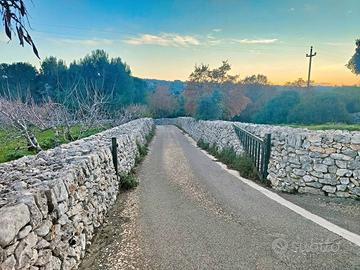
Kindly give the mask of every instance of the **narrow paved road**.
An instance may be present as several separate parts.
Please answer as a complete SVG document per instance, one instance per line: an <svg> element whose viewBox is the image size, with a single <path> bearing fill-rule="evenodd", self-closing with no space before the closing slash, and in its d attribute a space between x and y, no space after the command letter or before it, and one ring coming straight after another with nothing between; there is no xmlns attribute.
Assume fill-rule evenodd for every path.
<svg viewBox="0 0 360 270"><path fill-rule="evenodd" d="M136 200L131 204L137 211L131 218L137 232L125 241L132 248L131 256L119 246L117 251L111 252L103 264L113 269L129 268L158 269L360 269L360 248L272 200L240 181L190 143L180 130L172 126L159 126L150 148L150 152L139 169L140 186L136 191ZM124 261L133 260L137 263L120 264ZM134 249L137 254L134 259Z"/></svg>

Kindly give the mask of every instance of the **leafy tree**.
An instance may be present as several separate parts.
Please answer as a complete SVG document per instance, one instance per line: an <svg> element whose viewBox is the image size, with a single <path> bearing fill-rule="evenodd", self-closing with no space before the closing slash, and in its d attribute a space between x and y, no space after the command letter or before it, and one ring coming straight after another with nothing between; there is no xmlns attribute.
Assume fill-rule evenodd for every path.
<svg viewBox="0 0 360 270"><path fill-rule="evenodd" d="M298 79L292 82L288 82L285 84L286 86L295 87L307 87L307 83L304 79L300 78L298 78Z"/></svg>
<svg viewBox="0 0 360 270"><path fill-rule="evenodd" d="M23 63L18 63L10 64L0 64L0 96L6 96L14 98L19 98L24 101L26 98L34 95L35 84L38 73L34 66L27 63Z"/></svg>
<svg viewBox="0 0 360 270"><path fill-rule="evenodd" d="M158 86L155 91L151 94L149 96L149 105L151 110L155 116L160 118L163 117L174 117L177 110L177 101L175 97L176 96L171 95L169 88L165 87Z"/></svg>
<svg viewBox="0 0 360 270"><path fill-rule="evenodd" d="M87 55L82 59L72 62L68 68L64 61L55 57L49 57L42 61L39 73L32 65L24 63L4 64L0 64L0 96L5 96L19 97L23 100L30 96L36 103L41 103L47 100L62 104L72 110L79 110L80 100L91 100L91 97L98 96L102 97L102 101L106 103L105 109L112 113L130 104L142 104L146 103L147 86L144 80L132 77L130 67L119 58L110 58L106 52L102 50L97 50Z"/></svg>
<svg viewBox="0 0 360 270"><path fill-rule="evenodd" d="M147 89L147 85L145 81L140 78L134 77L133 78L134 88L134 92L133 99L132 103L137 104L144 104L146 103L146 99L148 94Z"/></svg>
<svg viewBox="0 0 360 270"><path fill-rule="evenodd" d="M25 42L32 46L33 51L36 56L40 58L36 47L25 25L28 18L28 13L25 5L23 0L0 0L0 15L2 19L2 23L3 23L6 35L11 41L13 33L18 37L21 46L24 46Z"/></svg>
<svg viewBox="0 0 360 270"><path fill-rule="evenodd" d="M350 122L350 116L346 109L345 103L337 97L339 96L332 93L322 93L320 94L308 93L304 94L300 102L290 113L288 117L288 122L293 123L310 124L314 124L332 122Z"/></svg>
<svg viewBox="0 0 360 270"><path fill-rule="evenodd" d="M227 89L232 88L228 86L234 87L238 76L233 76L228 74L231 69L230 65L227 61L223 61L221 66L214 69L210 69L208 65L203 64L199 66L195 66L194 71L190 74L189 79L183 92L184 100L184 104L185 112L189 115L195 116L199 114L198 108L201 100L203 105L210 100L207 99L212 96L216 90L219 94ZM223 103L221 106L223 107Z"/></svg>
<svg viewBox="0 0 360 270"><path fill-rule="evenodd" d="M254 75L246 77L240 82L244 84L255 85L267 85L269 84L267 76L260 74L256 75Z"/></svg>
<svg viewBox="0 0 360 270"><path fill-rule="evenodd" d="M245 95L245 89L242 84L225 83L221 88L222 97L222 101L224 109L223 118L227 120L230 120L244 111L251 102L250 98Z"/></svg>
<svg viewBox="0 0 360 270"><path fill-rule="evenodd" d="M355 74L358 75L360 74L360 39L357 39L355 43L356 45L355 53L351 58L346 66Z"/></svg>
<svg viewBox="0 0 360 270"><path fill-rule="evenodd" d="M210 120L221 119L223 114L223 110L222 99L221 95L219 91L214 91L211 95L203 96L198 102L196 114L197 119Z"/></svg>
<svg viewBox="0 0 360 270"><path fill-rule="evenodd" d="M299 93L292 91L288 91L277 95L268 102L266 104L253 118L254 121L260 123L287 123L288 114L293 108L295 106L299 103L300 99Z"/></svg>
<svg viewBox="0 0 360 270"><path fill-rule="evenodd" d="M338 99L345 103L346 108L349 113L355 113L360 112L360 89L357 87L339 87L329 92L338 96Z"/></svg>
<svg viewBox="0 0 360 270"><path fill-rule="evenodd" d="M67 67L64 61L51 56L43 60L41 64L39 80L38 85L39 83L38 93L39 95L49 97L55 101L61 103L65 102L66 97L65 90L67 87Z"/></svg>
<svg viewBox="0 0 360 270"><path fill-rule="evenodd" d="M210 69L208 65L201 64L200 67L196 65L194 70L190 75L188 80L192 83L215 83L234 82L239 77L237 76L233 76L228 74L228 73L231 69L231 67L228 61L223 61L221 66L212 70Z"/></svg>

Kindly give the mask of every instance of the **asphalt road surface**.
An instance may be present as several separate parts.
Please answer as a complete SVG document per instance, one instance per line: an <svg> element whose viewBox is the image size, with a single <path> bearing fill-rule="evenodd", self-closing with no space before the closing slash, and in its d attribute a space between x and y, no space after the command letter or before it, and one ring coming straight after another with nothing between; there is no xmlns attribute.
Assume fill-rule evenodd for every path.
<svg viewBox="0 0 360 270"><path fill-rule="evenodd" d="M122 220L111 225L121 231L110 236L114 239L104 248L100 249L102 259L91 263L94 269L249 269L360 269L360 247L303 217L244 183L221 167L217 162L210 158L192 144L180 130L172 126L158 126L154 140L150 146L150 152L138 170L140 185L132 194L127 194L125 200L127 213L122 215Z"/></svg>

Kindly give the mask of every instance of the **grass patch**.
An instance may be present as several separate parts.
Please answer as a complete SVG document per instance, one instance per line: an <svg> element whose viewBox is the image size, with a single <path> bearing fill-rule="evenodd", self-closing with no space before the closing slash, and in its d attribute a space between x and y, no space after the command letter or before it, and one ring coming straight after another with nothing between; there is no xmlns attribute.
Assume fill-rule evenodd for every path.
<svg viewBox="0 0 360 270"><path fill-rule="evenodd" d="M32 151L28 150L27 143L25 139L21 135L19 132L13 129L0 129L0 163L6 162L20 158L24 156L36 154L36 151ZM72 140L66 139L62 136L56 136L54 129L49 129L47 130L35 130L35 134L38 141L43 150L51 149L62 144L71 142ZM70 132L72 137L81 139L95 134L105 130L110 127L107 126L101 127L95 127L88 130L80 134L82 128L78 125L71 127Z"/></svg>
<svg viewBox="0 0 360 270"><path fill-rule="evenodd" d="M310 130L332 130L330 129L339 130L356 131L360 131L360 124L352 124L334 123L327 123L323 124L305 125L298 124L295 124L287 125L294 128L306 128Z"/></svg>
<svg viewBox="0 0 360 270"><path fill-rule="evenodd" d="M240 175L245 178L255 180L260 180L256 169L251 159L244 155L237 155L233 148L226 148L221 151L218 151L217 147L213 146L208 143L204 142L203 140L199 140L197 143L198 146L217 158L220 161L227 165L231 169L239 171Z"/></svg>
<svg viewBox="0 0 360 270"><path fill-rule="evenodd" d="M143 146L141 144L137 142L138 154L135 159L135 167L127 174L120 175L121 183L120 185L121 189L126 190L132 189L137 187L139 183L139 182L136 176L136 167L143 161L145 157L148 153L148 146L152 139L155 135L155 131L156 127L154 125L153 127L149 133L145 136L146 142Z"/></svg>

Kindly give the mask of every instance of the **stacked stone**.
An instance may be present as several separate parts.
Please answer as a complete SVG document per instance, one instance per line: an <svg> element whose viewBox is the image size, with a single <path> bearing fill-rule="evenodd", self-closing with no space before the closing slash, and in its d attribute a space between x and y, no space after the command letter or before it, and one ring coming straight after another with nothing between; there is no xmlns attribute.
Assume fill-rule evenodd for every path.
<svg viewBox="0 0 360 270"><path fill-rule="evenodd" d="M260 125L236 123L241 127L259 136L263 136L267 133L272 133L272 150L269 168L269 174L268 178L272 183L273 187L282 191L319 194L324 194L330 196L360 198L360 132L353 132L337 130L316 131L305 129L294 128L265 125Z"/></svg>
<svg viewBox="0 0 360 270"><path fill-rule="evenodd" d="M35 156L25 157L18 160L0 165L0 269L73 269L77 267L85 253L86 246L90 244L96 228L101 225L109 208L114 202L118 194L119 184L113 165L111 150L111 138L116 136L118 143L119 171L123 173L129 172L135 164L135 159L138 154L137 143L142 144L146 142L146 136L153 127L153 121L149 119L139 119L90 137L49 150L42 152Z"/></svg>
<svg viewBox="0 0 360 270"><path fill-rule="evenodd" d="M220 121L196 121L195 119L187 117L176 118L176 125L180 126L180 127L197 141L202 140L207 143L213 146L216 146L220 151L225 148L232 148L239 154L243 153L243 148L235 132L232 122Z"/></svg>
<svg viewBox="0 0 360 270"><path fill-rule="evenodd" d="M360 132L353 132L337 130L315 131L304 129L285 127L221 121L197 121L192 118L178 118L171 120L166 120L168 124L175 124L181 127L196 140L203 140L220 148L233 147L239 154L243 150L232 126L234 124L260 137L264 137L269 132L272 136L272 148L268 173L268 178L271 182L273 188L281 191L320 194L331 196L360 198Z"/></svg>

